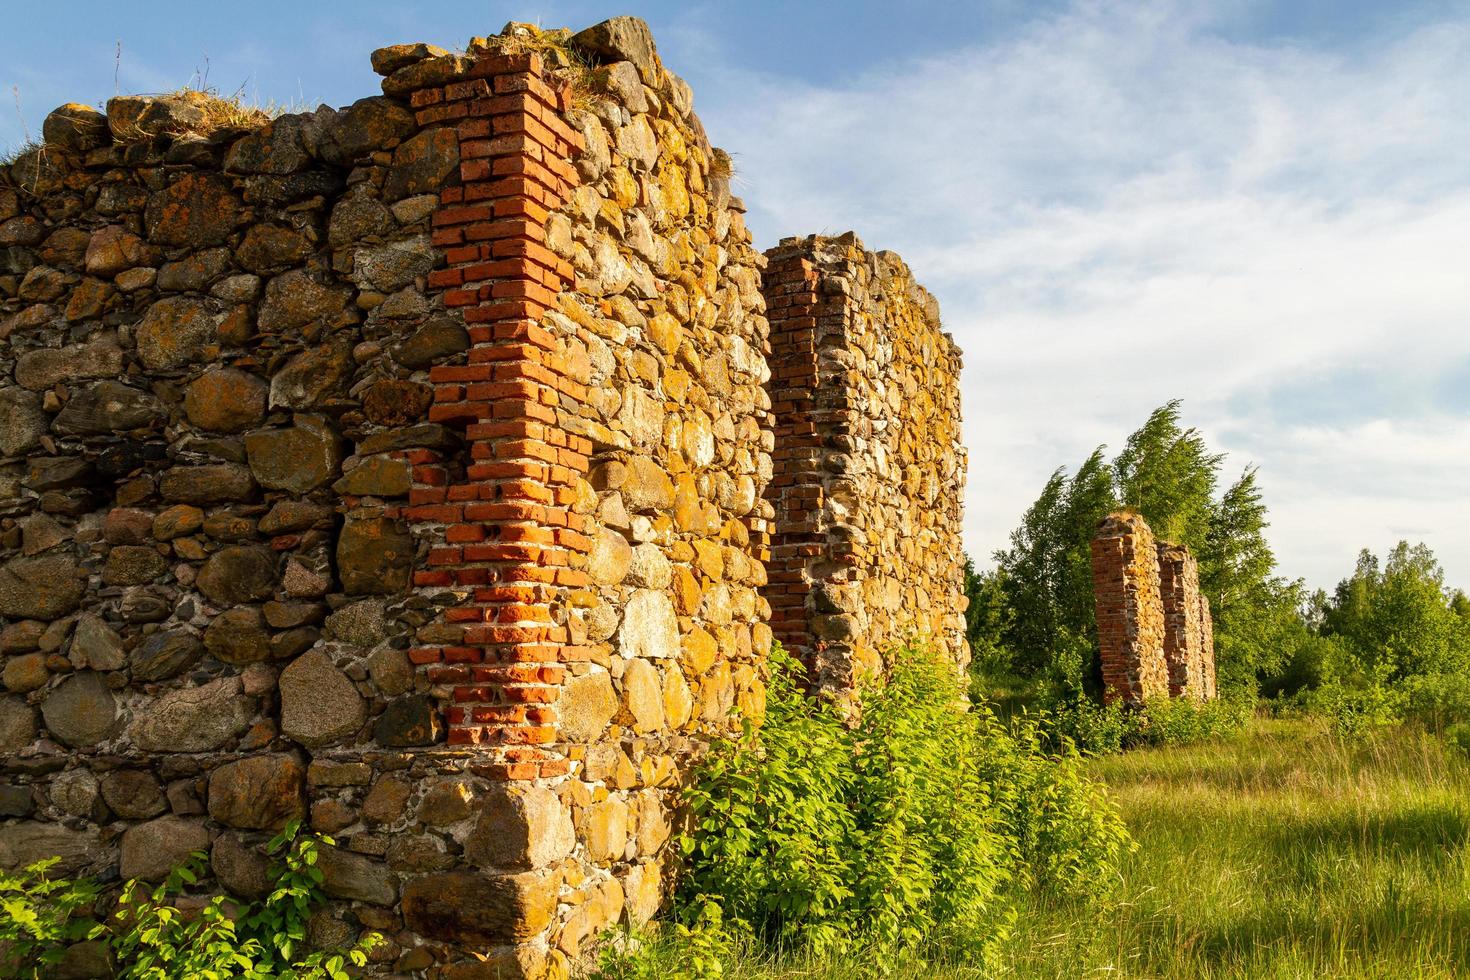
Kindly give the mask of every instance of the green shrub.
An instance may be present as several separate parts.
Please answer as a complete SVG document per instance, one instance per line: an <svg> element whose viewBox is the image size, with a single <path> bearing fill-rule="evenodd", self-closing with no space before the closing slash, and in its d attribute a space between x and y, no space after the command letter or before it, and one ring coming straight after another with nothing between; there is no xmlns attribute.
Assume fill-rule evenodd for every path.
<svg viewBox="0 0 1470 980"><path fill-rule="evenodd" d="M832 704L804 696L797 686L799 668L779 646L772 650L764 727L760 734L747 717L740 738L715 743L694 772L686 796L698 831L680 840L689 867L683 885L688 904L703 904L704 895L720 901L725 921L776 946L800 944L818 951L845 944L852 924L846 914L854 894L849 864L856 839L856 820L849 805L854 785L853 736Z"/></svg>
<svg viewBox="0 0 1470 980"><path fill-rule="evenodd" d="M1086 754L1099 755L1116 753L1136 743L1139 737L1139 720L1137 712L1124 709L1117 704L1100 705L1080 693L1072 698L1059 699L1043 704L1035 723L1047 747L1054 751L1063 751L1068 745Z"/></svg>
<svg viewBox="0 0 1470 980"><path fill-rule="evenodd" d="M49 872L60 859L52 858L34 864L16 873L0 872L0 976L44 976L59 962L69 944L83 940L95 924L90 916L98 894L98 887L91 881L71 881L49 877Z"/></svg>
<svg viewBox="0 0 1470 980"><path fill-rule="evenodd" d="M1086 774L1083 757L1068 743L1055 752L1045 749L1046 738L1037 720L1023 720L1003 729L984 709L976 709L980 774L990 788L999 830L1011 851L1014 883L1062 897L1104 900L1117 880L1120 856L1133 845L1119 814L1107 798L1102 784Z"/></svg>
<svg viewBox="0 0 1470 980"><path fill-rule="evenodd" d="M1401 685L1403 700L1402 709L1404 717L1419 722L1431 731L1442 732L1452 727L1470 722L1470 676L1460 673L1436 673L1407 677Z"/></svg>
<svg viewBox="0 0 1470 980"><path fill-rule="evenodd" d="M724 927L721 909L717 902L704 900L691 910L691 923L675 922L661 935L649 932L621 934L604 944L589 980L719 980L726 975L725 964L735 949L733 938Z"/></svg>
<svg viewBox="0 0 1470 980"><path fill-rule="evenodd" d="M1254 711L1253 700L1247 697L1227 696L1202 702L1189 698L1157 698L1147 702L1141 717L1135 743L1159 746L1192 744L1230 737L1242 731Z"/></svg>
<svg viewBox="0 0 1470 980"><path fill-rule="evenodd" d="M1362 739L1402 721L1406 701L1405 692L1382 682L1372 682L1360 685L1334 682L1309 693L1304 700L1308 709L1327 718L1334 733L1343 738Z"/></svg>
<svg viewBox="0 0 1470 980"><path fill-rule="evenodd" d="M1085 775L1077 752L1047 753L1035 726L1013 735L984 708L970 710L954 666L923 646L893 651L887 684L861 691L859 719L851 724L831 704L805 696L798 686L800 667L781 649L773 650L765 720L759 730L747 724L740 738L716 743L692 773L686 793L693 829L680 841L687 860L677 915L686 923L716 907L726 932L745 936L764 949L817 957L857 952L878 971L896 957L921 956L937 948L980 965L990 960L1013 922L1015 893L1040 887L1064 895L1100 893L1113 881L1127 832L1099 785ZM618 977L639 977L620 959ZM666 967L663 976L693 976Z"/></svg>
<svg viewBox="0 0 1470 980"><path fill-rule="evenodd" d="M1035 721L1043 735L1042 743L1055 752L1070 744L1087 755L1113 754L1133 747L1191 744L1230 737L1242 731L1254 711L1254 699L1244 693L1234 693L1204 702L1188 698L1151 698L1141 710L1116 705L1099 705L1084 696L1057 702L1042 709Z"/></svg>
<svg viewBox="0 0 1470 980"><path fill-rule="evenodd" d="M120 980L269 980L348 980L347 965L362 967L379 937L369 932L348 952L305 950L307 919L325 899L317 859L319 845L332 843L330 838L299 834L299 823L294 821L267 845L273 858L271 892L259 905L244 905L217 894L196 911L185 913L173 901L197 883L208 857L199 851L152 889L136 879L124 883L111 913L100 924L94 917L101 889L95 882L55 880L46 877L55 860L40 862L15 875L0 872L0 947L0 977L47 978L70 944L84 939L105 942Z"/></svg>

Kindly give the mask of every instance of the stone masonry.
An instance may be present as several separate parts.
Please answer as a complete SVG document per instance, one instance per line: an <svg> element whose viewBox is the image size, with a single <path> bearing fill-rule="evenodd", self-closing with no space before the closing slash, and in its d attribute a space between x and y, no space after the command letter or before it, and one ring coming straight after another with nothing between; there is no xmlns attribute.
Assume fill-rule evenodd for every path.
<svg viewBox="0 0 1470 980"><path fill-rule="evenodd" d="M1171 697L1187 696L1199 699L1214 697L1214 668L1212 639L1207 653L1204 617L1208 617L1208 602L1200 592L1197 563L1186 547L1157 542L1160 577L1160 596L1165 618L1164 657L1169 670L1169 692Z"/></svg>
<svg viewBox="0 0 1470 980"><path fill-rule="evenodd" d="M1215 697L1214 649L1208 602L1200 592L1196 561L1185 547L1156 540L1144 519L1135 512L1115 512L1102 521L1091 543L1091 561L1104 686L1104 702L1137 706L1152 698L1186 696L1201 700Z"/></svg>
<svg viewBox="0 0 1470 980"><path fill-rule="evenodd" d="M263 842L294 817L339 841L321 860L331 901L313 922L312 941L341 946L366 929L383 934L370 972L445 980L564 976L606 926L650 919L668 893L681 769L702 744L761 718L772 631L816 661L822 683L845 683L915 627L964 660L959 534L958 353L903 263L847 237L783 243L766 270L729 188L731 158L708 143L687 85L665 68L642 21L619 17L575 35L514 24L455 53L416 43L373 52L383 95L273 119L195 92L60 107L45 122L45 141L0 170L0 867L60 855L64 873L158 879L194 849L210 852L210 887L253 899L266 889ZM764 309L780 310L774 350Z"/></svg>
<svg viewBox="0 0 1470 980"><path fill-rule="evenodd" d="M962 553L953 546L960 534L966 458L960 435L959 385L960 351L941 327L937 304L893 252L868 253L854 234L786 240L768 252L765 291L772 338L772 396L775 425L774 476L766 492L776 516L767 592L776 636L808 665L814 686L830 693L851 692L864 676L882 676L881 651L918 633L943 646L961 668L966 662Z"/></svg>

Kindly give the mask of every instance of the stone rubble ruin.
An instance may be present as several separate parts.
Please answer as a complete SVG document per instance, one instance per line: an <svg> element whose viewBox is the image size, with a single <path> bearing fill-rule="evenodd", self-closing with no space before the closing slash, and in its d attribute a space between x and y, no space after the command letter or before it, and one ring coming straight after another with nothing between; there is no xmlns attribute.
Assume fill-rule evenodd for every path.
<svg viewBox="0 0 1470 980"><path fill-rule="evenodd" d="M1208 701L1216 696L1213 630L1208 601L1200 591L1197 564L1187 548L1156 539L1144 519L1133 511L1112 512L1100 523L1091 543L1092 576L1104 687L1104 702L1138 707L1151 698L1184 697Z"/></svg>
<svg viewBox="0 0 1470 980"><path fill-rule="evenodd" d="M708 143L688 86L663 66L644 22L623 16L574 34L515 24L456 53L412 43L373 52L383 91L345 107L271 117L195 92L60 107L45 121L45 141L0 169L0 866L60 856L59 872L158 879L193 850L207 850L216 885L243 898L264 893L264 841L294 817L339 841L321 857L330 903L312 924L315 939L341 945L364 929L382 933L370 973L450 979L563 976L604 927L653 917L670 887L679 774L700 745L762 717L766 663L775 637L805 658L817 687L838 698L883 667L879 652L913 633L964 663L959 356L933 301L894 254L868 252L855 237L788 239L764 255L751 244L726 153ZM1153 617L1155 643L1170 631L1208 630L1208 608L1191 618Z"/></svg>

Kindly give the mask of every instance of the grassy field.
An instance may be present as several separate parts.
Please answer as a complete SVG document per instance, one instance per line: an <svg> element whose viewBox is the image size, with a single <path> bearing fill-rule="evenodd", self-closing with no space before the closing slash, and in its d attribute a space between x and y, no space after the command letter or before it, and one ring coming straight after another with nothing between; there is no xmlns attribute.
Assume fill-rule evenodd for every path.
<svg viewBox="0 0 1470 980"><path fill-rule="evenodd" d="M998 977L1404 978L1470 976L1470 767L1463 754L1428 736L1398 731L1367 745L1343 744L1309 722L1262 720L1236 740L1208 745L1136 751L1092 763L1124 811L1139 848L1126 860L1114 903L1106 908L1033 906L1022 910ZM738 978L775 977L832 980L868 971L845 965L779 966L747 962L731 971ZM977 976L962 964L899 967L894 975L933 978Z"/></svg>

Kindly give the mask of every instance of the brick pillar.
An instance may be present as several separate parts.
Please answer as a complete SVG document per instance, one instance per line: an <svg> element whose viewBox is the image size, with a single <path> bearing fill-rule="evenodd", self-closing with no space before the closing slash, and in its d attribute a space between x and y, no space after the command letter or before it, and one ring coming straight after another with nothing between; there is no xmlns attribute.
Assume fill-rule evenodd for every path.
<svg viewBox="0 0 1470 980"><path fill-rule="evenodd" d="M1147 698L1169 695L1169 676L1164 657L1164 615L1160 596L1157 554L1153 534L1140 515L1118 511L1102 520L1091 543L1091 563L1104 685L1104 702L1139 705Z"/></svg>
<svg viewBox="0 0 1470 980"><path fill-rule="evenodd" d="M421 125L439 124L457 140L458 170L441 190L433 240L444 252L447 266L431 275L430 286L442 291L445 306L461 311L472 345L465 364L432 367L435 398L430 421L464 429L468 458L456 461L425 452L415 470L407 518L442 525L442 541L414 577L419 588L454 589L461 595L433 636L442 641L413 648L411 655L450 704L446 714L449 744L498 748L491 770L510 780L564 775L570 764L552 745L559 740L555 704L568 665L585 654L571 643L564 617L567 592L585 586L585 572L569 567L572 554L588 550L582 517L572 512L576 481L587 473L591 443L558 427L557 404L585 401L586 391L565 369L556 339L537 323L572 277L571 267L544 247L546 216L566 201L578 178L570 160L583 142L559 117L570 95L547 84L538 55L482 55L459 80L417 91L412 98Z"/></svg>
<svg viewBox="0 0 1470 980"><path fill-rule="evenodd" d="M766 493L776 509L765 593L771 607L771 625L775 639L812 669L815 652L806 606L811 584L804 569L822 554L826 538L819 517L823 502L821 467L823 439L814 419L818 395L818 273L811 260L799 254L773 255L763 278L767 317L771 324L770 383L774 427L773 476Z"/></svg>
<svg viewBox="0 0 1470 980"><path fill-rule="evenodd" d="M1202 600L1199 590L1197 562L1186 547L1159 541L1157 545L1161 600L1164 617L1164 641L1163 652L1169 675L1169 692L1172 697L1188 696L1197 699L1205 698L1202 663L1202 636L1200 616Z"/></svg>
<svg viewBox="0 0 1470 980"><path fill-rule="evenodd" d="M839 236L786 239L769 251L763 284L771 342L769 389L775 423L772 479L767 491L775 522L767 592L776 637L805 662L811 686L844 698L865 678L882 676L885 653L913 636L952 656L959 671L969 660L963 637L963 578L959 542L966 455L959 440L959 351L940 323L938 305L893 252L868 252L854 233Z"/></svg>
<svg viewBox="0 0 1470 980"><path fill-rule="evenodd" d="M1200 660L1202 697L1207 700L1217 697L1215 652L1211 609L1207 598L1201 593L1198 598L1199 604Z"/></svg>

